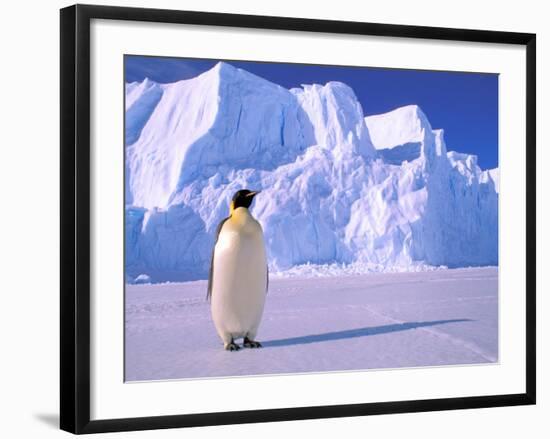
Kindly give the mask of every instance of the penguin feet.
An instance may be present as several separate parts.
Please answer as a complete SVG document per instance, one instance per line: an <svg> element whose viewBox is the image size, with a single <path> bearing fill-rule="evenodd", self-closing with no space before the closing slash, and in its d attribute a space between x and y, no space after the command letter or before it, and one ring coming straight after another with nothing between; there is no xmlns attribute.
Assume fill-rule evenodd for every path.
<svg viewBox="0 0 550 439"><path fill-rule="evenodd" d="M261 343L260 342L248 339L248 337L245 337L243 343L243 347L248 348L258 348L262 347Z"/></svg>
<svg viewBox="0 0 550 439"><path fill-rule="evenodd" d="M240 350L240 348L233 340L229 343L228 343L224 346L225 350L232 351L236 351Z"/></svg>

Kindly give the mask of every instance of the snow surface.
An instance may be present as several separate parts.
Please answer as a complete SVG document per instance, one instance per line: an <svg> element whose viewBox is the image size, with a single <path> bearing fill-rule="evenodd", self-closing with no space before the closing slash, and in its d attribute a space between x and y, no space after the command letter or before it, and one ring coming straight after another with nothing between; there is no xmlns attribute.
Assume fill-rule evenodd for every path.
<svg viewBox="0 0 550 439"><path fill-rule="evenodd" d="M413 273L382 273L314 278L306 277L272 278L262 321L257 338L264 344L262 349L242 349L237 352L224 351L212 323L209 303L205 301L206 281L126 286L126 308L125 379L129 381L352 370L491 363L498 361L498 268L455 269Z"/></svg>
<svg viewBox="0 0 550 439"><path fill-rule="evenodd" d="M288 271L297 265L356 264L393 272L396 267L441 266L453 267L498 265L498 169L481 171L474 156L446 150L443 130L434 130L420 108L412 105L381 115L366 117L351 87L338 82L308 85L289 90L223 62L193 79L159 85L150 80L126 85L126 280L133 283L138 275L146 275L154 282L206 279L217 225L228 213L229 199L240 188L260 190L251 211L263 226L271 272Z"/></svg>

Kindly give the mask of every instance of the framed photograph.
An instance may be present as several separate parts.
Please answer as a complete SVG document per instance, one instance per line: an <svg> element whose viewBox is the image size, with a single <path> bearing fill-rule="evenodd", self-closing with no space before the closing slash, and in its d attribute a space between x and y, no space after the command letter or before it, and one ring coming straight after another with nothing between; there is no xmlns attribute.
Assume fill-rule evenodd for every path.
<svg viewBox="0 0 550 439"><path fill-rule="evenodd" d="M73 434L535 404L535 34L165 10L76 5L61 10L61 428Z"/></svg>

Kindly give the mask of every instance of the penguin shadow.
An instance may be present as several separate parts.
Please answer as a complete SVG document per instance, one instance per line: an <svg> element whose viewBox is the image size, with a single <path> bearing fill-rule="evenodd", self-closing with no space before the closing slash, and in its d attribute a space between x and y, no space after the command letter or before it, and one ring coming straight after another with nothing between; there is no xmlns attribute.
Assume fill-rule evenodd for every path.
<svg viewBox="0 0 550 439"><path fill-rule="evenodd" d="M418 322L410 322L372 327L367 327L345 330L316 334L281 339L261 341L264 348L290 346L348 339L384 334L403 331L420 328L446 324L473 321L470 319L451 319L449 320L442 320Z"/></svg>

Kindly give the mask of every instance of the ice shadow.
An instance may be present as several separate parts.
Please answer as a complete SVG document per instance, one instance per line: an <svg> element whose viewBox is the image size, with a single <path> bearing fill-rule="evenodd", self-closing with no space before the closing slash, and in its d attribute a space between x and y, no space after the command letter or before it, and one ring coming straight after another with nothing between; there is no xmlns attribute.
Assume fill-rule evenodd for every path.
<svg viewBox="0 0 550 439"><path fill-rule="evenodd" d="M390 333L444 324L473 321L470 319L452 319L448 320L443 320L420 322L410 322L372 327L367 327L338 331L281 339L262 341L262 347L276 347L315 343L319 342L332 341L346 339L369 336Z"/></svg>

